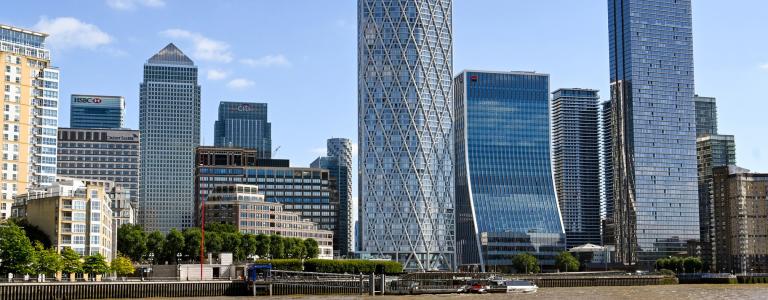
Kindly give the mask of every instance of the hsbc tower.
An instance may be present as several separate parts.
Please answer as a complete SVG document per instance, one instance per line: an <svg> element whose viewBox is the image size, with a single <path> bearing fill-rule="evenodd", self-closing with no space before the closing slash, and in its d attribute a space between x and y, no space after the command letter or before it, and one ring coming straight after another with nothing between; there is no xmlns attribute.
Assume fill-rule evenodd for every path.
<svg viewBox="0 0 768 300"><path fill-rule="evenodd" d="M104 128L115 129L124 127L125 111L125 99L121 96L107 96L89 95L73 94L71 97L70 128Z"/></svg>

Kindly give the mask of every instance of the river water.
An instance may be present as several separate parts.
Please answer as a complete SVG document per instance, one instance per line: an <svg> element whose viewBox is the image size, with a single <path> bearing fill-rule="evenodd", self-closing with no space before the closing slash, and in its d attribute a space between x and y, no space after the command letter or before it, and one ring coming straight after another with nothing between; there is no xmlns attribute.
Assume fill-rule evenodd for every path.
<svg viewBox="0 0 768 300"><path fill-rule="evenodd" d="M278 296L267 299L284 300L350 300L355 299L378 300L488 300L511 299L572 299L576 300L609 299L650 299L654 300L671 299L677 300L690 299L768 299L768 284L756 285L690 285L635 286L621 287L591 287L569 288L540 288L538 292L533 294L496 294L474 295L464 294L442 295L396 296ZM206 298L189 298L197 300L235 300L254 299L251 297L210 297ZM266 299L268 297L256 297ZM158 298L152 298L152 300L158 300ZM180 298L168 298L172 299L182 299Z"/></svg>

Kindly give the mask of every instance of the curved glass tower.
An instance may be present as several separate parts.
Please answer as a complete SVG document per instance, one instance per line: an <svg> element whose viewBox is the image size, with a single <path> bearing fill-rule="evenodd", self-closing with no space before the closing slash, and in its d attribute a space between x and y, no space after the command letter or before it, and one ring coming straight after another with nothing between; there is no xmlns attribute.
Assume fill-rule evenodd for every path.
<svg viewBox="0 0 768 300"><path fill-rule="evenodd" d="M456 117L454 125L456 162L456 204L457 254L461 268L485 271L494 270L509 270L514 255L525 252L535 255L544 268L554 265L554 256L564 249L565 237L554 185L550 157L549 75L526 72L502 72L466 71L456 77L454 83L454 102Z"/></svg>
<svg viewBox="0 0 768 300"><path fill-rule="evenodd" d="M694 78L691 0L609 0L610 71L613 130L614 220L616 229L614 233L618 261L628 265L638 264L642 268L651 270L656 259L686 253L688 243L700 239L694 94Z"/></svg>
<svg viewBox="0 0 768 300"><path fill-rule="evenodd" d="M454 200L451 138L452 120L451 87L452 75L451 0L358 0L359 151L360 217L362 225L362 251L376 257L389 258L402 262L407 270L453 269L454 265Z"/></svg>

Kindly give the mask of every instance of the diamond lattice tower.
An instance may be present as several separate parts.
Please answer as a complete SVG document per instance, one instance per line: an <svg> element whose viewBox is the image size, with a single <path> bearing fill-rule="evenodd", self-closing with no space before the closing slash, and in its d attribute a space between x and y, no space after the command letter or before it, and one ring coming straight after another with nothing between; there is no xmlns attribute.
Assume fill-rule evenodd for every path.
<svg viewBox="0 0 768 300"><path fill-rule="evenodd" d="M362 251L376 257L385 257L402 262L406 270L420 270L453 269L455 265L454 246L455 241L453 171L451 142L452 138L452 27L451 23L452 5L450 0L358 0L359 139L360 215L362 226Z"/></svg>

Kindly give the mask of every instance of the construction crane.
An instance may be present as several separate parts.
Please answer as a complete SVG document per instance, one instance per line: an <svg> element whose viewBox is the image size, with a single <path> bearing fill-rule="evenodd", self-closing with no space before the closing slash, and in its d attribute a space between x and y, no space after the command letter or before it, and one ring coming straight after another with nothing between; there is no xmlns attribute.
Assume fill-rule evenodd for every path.
<svg viewBox="0 0 768 300"><path fill-rule="evenodd" d="M277 152L281 149L281 147L279 144L272 153L272 157L275 157Z"/></svg>

